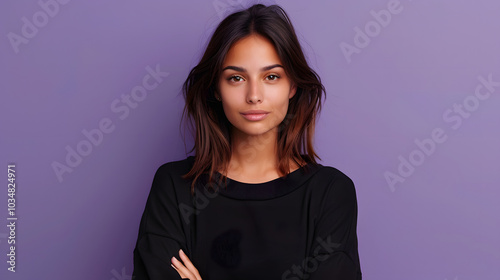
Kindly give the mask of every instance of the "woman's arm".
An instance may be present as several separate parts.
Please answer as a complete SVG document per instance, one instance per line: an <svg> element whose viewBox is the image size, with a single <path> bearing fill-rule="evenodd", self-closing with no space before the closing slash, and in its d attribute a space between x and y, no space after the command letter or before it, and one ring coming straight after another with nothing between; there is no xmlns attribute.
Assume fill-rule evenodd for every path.
<svg viewBox="0 0 500 280"><path fill-rule="evenodd" d="M168 280L173 279L177 280L181 279L180 275L171 265L171 258L174 256L179 259L179 251L181 248L185 249L186 240L182 227L182 218L179 213L178 202L176 197L173 182L169 170L169 162L159 167L155 174L152 185L140 223L138 237L133 254L134 260L134 269L132 279L137 280Z"/></svg>
<svg viewBox="0 0 500 280"><path fill-rule="evenodd" d="M310 255L309 263L311 263L309 269L311 276L308 280L328 280L332 279L353 280L362 280L358 253L357 232L356 234L357 222L357 202L354 184L350 178L341 172L335 169L334 176L328 187L315 228L315 237Z"/></svg>

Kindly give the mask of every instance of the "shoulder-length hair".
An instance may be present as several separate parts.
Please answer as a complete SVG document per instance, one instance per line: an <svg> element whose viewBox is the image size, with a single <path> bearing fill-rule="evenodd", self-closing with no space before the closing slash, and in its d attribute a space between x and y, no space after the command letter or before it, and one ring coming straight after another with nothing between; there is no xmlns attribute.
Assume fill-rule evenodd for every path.
<svg viewBox="0 0 500 280"><path fill-rule="evenodd" d="M259 3L244 10L236 12L226 17L218 26L214 32L199 63L190 72L182 87L185 104L181 122L188 114L191 129L195 129L195 143L189 153L195 150L194 163L190 171L182 177L192 179L191 191L193 194L196 181L202 173L209 173L209 185L214 182L213 177L214 173L221 169L226 173L232 153L230 132L231 124L226 117L221 103L217 101L214 94L218 89L218 83L225 57L232 45L240 39L253 34L257 34L266 38L273 44L288 77L297 87L295 95L290 99L287 115L278 127L278 170L282 177L290 173L290 158L300 166L300 159L308 163L318 164L315 158L321 159L315 152L313 146L313 140L316 118L321 109L322 93L326 99L325 89L317 73L309 67L302 50L293 27L286 12L278 5L266 6ZM254 147L248 147L249 156L258 152ZM221 174L225 183L227 178Z"/></svg>

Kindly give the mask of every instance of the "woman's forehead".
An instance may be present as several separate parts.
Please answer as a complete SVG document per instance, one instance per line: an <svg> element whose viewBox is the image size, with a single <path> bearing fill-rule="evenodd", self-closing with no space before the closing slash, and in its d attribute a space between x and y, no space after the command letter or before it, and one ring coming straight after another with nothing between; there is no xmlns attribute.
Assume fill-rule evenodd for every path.
<svg viewBox="0 0 500 280"><path fill-rule="evenodd" d="M249 70L256 70L269 65L278 64L282 64L278 54L273 44L267 39L259 35L252 34L239 40L233 44L226 55L223 65L225 67L230 65L243 67Z"/></svg>

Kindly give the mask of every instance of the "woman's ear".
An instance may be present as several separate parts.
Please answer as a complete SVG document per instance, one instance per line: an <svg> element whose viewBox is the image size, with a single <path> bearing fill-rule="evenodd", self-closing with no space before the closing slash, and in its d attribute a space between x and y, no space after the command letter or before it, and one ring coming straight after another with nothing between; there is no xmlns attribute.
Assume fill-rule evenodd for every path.
<svg viewBox="0 0 500 280"><path fill-rule="evenodd" d="M216 100L221 101L221 96L218 90L218 88L216 85L213 91L214 96Z"/></svg>
<svg viewBox="0 0 500 280"><path fill-rule="evenodd" d="M220 98L219 94L217 90L218 89L214 89L213 91L213 95L216 100L219 100Z"/></svg>
<svg viewBox="0 0 500 280"><path fill-rule="evenodd" d="M290 88L289 97L290 100L296 93L297 87L295 83L293 83Z"/></svg>

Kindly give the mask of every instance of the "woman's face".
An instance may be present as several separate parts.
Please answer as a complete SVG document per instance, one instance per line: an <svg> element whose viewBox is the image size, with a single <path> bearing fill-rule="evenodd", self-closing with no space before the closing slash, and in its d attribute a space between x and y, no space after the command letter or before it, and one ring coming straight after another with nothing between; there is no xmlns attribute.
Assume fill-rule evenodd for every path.
<svg viewBox="0 0 500 280"><path fill-rule="evenodd" d="M251 35L237 41L229 50L223 63L221 75L219 81L219 96L222 101L223 109L228 120L233 126L233 132L241 132L248 135L260 135L275 129L277 133L277 127L284 119L288 109L289 99L293 97L296 91L296 87L292 83L287 76L278 55L271 42L259 35Z"/></svg>

